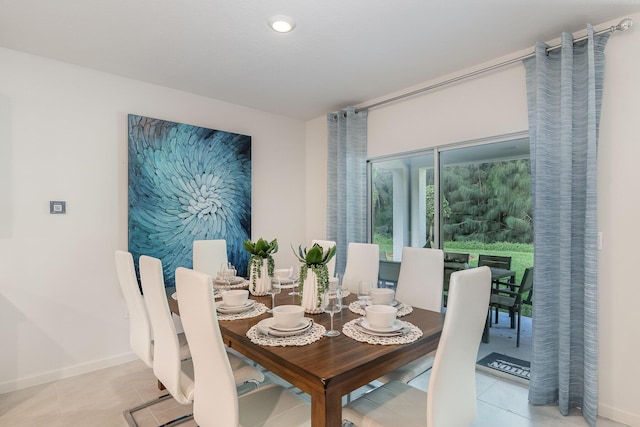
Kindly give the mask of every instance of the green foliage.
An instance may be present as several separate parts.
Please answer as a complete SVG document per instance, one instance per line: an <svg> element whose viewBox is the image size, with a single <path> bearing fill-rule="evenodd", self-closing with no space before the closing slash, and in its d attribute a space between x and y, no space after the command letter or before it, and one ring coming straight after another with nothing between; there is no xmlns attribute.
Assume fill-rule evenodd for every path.
<svg viewBox="0 0 640 427"><path fill-rule="evenodd" d="M372 168L372 206L374 214L373 217L374 222L373 227L376 232L387 236L391 236L393 231L393 176L391 172L387 170L380 170L376 168Z"/></svg>
<svg viewBox="0 0 640 427"><path fill-rule="evenodd" d="M429 230L429 233L427 237L427 242L433 242L433 228L435 212L435 189L434 185L428 185L426 188L426 212ZM451 208L448 201L446 197L442 196L441 199L441 216L444 218L449 218L451 215Z"/></svg>
<svg viewBox="0 0 640 427"><path fill-rule="evenodd" d="M302 264L300 268L299 278L300 296L302 299L304 282L307 276L309 268L316 274L317 280L318 304L319 309L322 299L322 295L328 287L329 281L329 276L327 264L336 253L336 245L332 246L325 251L319 244L316 243L308 250L299 246L298 252L292 247L294 254Z"/></svg>
<svg viewBox="0 0 640 427"><path fill-rule="evenodd" d="M269 242L260 237L255 243L250 240L244 241L243 244L244 247L247 252L252 255L261 257L266 258L270 256L278 251L278 244L277 239Z"/></svg>
<svg viewBox="0 0 640 427"><path fill-rule="evenodd" d="M325 253L322 247L315 242L311 249L307 250L307 248L302 249L299 245L298 254L292 246L294 254L299 260L302 263L308 265L326 265L335 254L336 252L336 245L329 247Z"/></svg>
<svg viewBox="0 0 640 427"><path fill-rule="evenodd" d="M529 160L511 160L496 162L459 165L446 168L443 174L443 192L448 198L452 213L449 220L443 226L444 240L475 240L489 243L499 241L528 243L533 239L532 228Z"/></svg>
<svg viewBox="0 0 640 427"><path fill-rule="evenodd" d="M248 271L251 273L253 290L255 290L256 286L256 279L261 277L263 263L266 258L268 265L268 273L269 277L272 277L275 264L272 254L278 252L278 247L277 238L270 242L260 238L255 243L250 240L244 241L243 245L246 251L251 255L248 262Z"/></svg>

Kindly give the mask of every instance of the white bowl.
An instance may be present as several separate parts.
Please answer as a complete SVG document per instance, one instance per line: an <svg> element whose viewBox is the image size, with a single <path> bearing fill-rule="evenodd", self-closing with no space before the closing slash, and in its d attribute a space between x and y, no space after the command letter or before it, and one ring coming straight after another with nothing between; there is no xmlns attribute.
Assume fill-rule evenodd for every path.
<svg viewBox="0 0 640 427"><path fill-rule="evenodd" d="M274 324L276 327L287 328L292 328L299 325L301 323L304 316L304 309L302 306L294 305L280 305L273 308L273 312Z"/></svg>
<svg viewBox="0 0 640 427"><path fill-rule="evenodd" d="M365 307L366 313L366 319L369 324L373 327L378 328L386 328L392 326L392 325L396 318L397 313L397 309L388 305L371 305Z"/></svg>
<svg viewBox="0 0 640 427"><path fill-rule="evenodd" d="M370 292L371 301L373 305L389 305L393 302L394 298L394 290L387 288L373 288Z"/></svg>
<svg viewBox="0 0 640 427"><path fill-rule="evenodd" d="M235 290L230 290L222 293L222 299L225 305L231 307L242 306L247 302L248 298L248 290L242 289L237 289Z"/></svg>

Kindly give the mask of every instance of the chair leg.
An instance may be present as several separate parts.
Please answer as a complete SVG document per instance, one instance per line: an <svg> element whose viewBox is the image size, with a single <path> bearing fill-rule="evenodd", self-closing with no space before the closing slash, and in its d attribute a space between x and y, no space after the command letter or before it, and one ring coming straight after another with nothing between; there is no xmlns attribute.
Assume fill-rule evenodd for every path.
<svg viewBox="0 0 640 427"><path fill-rule="evenodd" d="M164 395L157 398L146 402L138 406L123 411L123 415L127 423L131 427L136 427L138 426L133 416L133 413L148 407L150 406L168 399L172 397L169 393Z"/></svg>
<svg viewBox="0 0 640 427"><path fill-rule="evenodd" d="M521 312L522 311L518 310L518 314L517 329L517 348L519 348L520 342L520 337L521 319Z"/></svg>

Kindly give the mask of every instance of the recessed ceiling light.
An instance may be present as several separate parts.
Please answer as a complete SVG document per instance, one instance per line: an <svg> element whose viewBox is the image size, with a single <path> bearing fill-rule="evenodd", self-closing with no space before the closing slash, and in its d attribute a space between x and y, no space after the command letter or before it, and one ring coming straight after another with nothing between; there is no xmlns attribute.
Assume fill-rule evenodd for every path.
<svg viewBox="0 0 640 427"><path fill-rule="evenodd" d="M295 27L295 21L290 17L282 15L278 15L270 18L268 22L270 27L276 32L285 33L292 31Z"/></svg>

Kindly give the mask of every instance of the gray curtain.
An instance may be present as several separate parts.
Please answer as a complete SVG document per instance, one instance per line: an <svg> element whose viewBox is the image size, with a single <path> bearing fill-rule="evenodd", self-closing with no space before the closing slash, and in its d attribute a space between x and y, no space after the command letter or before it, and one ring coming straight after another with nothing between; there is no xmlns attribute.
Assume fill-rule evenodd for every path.
<svg viewBox="0 0 640 427"><path fill-rule="evenodd" d="M367 110L356 112L354 107L336 112L327 115L328 132L327 227L327 239L336 241L336 272L344 272L346 261L348 242L367 242L367 193L366 170L367 142Z"/></svg>
<svg viewBox="0 0 640 427"><path fill-rule="evenodd" d="M596 159L604 64L604 50L609 34L594 36L593 28L588 25L588 39L574 44L570 34L562 34L561 49L546 51L547 46L541 43L536 46L535 56L525 60L528 102L534 224L534 255L535 259L532 352L532 364L529 397L530 403L542 405L558 402L560 413L567 415L570 408L581 408L583 415L590 425L595 426L598 402L597 279Z"/></svg>

